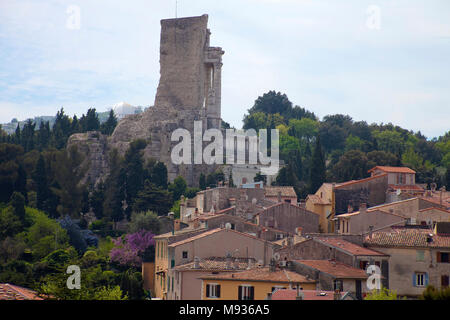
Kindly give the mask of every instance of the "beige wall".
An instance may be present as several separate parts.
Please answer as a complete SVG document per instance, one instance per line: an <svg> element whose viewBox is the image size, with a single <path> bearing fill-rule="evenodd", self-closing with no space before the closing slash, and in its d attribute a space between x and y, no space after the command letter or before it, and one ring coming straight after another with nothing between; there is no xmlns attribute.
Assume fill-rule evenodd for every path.
<svg viewBox="0 0 450 320"><path fill-rule="evenodd" d="M169 254L170 260L175 259L175 266L176 266L193 261L195 256L202 258L215 257L220 256L225 257L228 252L233 253L234 258L238 257L243 258L252 257L258 260L262 260L265 266L268 263L273 254L273 249L270 243L262 240L226 229L223 230L200 239L179 245L171 249ZM188 257L184 260L182 256L184 250L188 253Z"/></svg>
<svg viewBox="0 0 450 320"><path fill-rule="evenodd" d="M416 296L421 295L425 287L413 287L413 274L416 272L428 273L429 283L437 288L441 288L441 275L450 275L450 263L437 263L436 260L437 252L446 250L441 250L425 248L392 248L370 247L374 249L390 255L389 268L389 288L397 291L397 295ZM423 261L418 261L417 251L421 249L424 253L424 257ZM450 253L450 247L445 251ZM433 264L433 268L429 266Z"/></svg>

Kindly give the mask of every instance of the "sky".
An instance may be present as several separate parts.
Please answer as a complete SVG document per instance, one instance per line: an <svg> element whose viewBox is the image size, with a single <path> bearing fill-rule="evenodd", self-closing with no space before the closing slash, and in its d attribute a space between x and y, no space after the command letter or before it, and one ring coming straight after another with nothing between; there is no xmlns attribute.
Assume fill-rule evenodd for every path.
<svg viewBox="0 0 450 320"><path fill-rule="evenodd" d="M348 114L356 121L391 123L411 130L420 131L429 138L441 136L450 129L450 1L446 0L369 0L148 0L0 0L0 123L44 115L54 115L62 106L68 115L85 113L90 106L104 112L120 101L142 106L153 105L159 78L160 19L208 14L212 46L221 46L224 51L222 75L222 118L239 129L244 115L258 97L272 89L286 94L292 103L312 111L321 118L330 114Z"/></svg>

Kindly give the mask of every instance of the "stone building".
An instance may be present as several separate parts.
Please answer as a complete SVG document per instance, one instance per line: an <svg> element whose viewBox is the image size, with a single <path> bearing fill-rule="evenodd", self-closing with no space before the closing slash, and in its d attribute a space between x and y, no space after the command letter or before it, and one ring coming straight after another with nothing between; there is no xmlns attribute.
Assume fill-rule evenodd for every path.
<svg viewBox="0 0 450 320"><path fill-rule="evenodd" d="M368 248L377 250L386 254L390 255L389 270L389 288L396 290L398 295L417 298L421 294L428 284L432 285L438 289L449 286L450 266L450 234L437 234L429 229L399 229L386 232L378 232L366 237L365 244Z"/></svg>

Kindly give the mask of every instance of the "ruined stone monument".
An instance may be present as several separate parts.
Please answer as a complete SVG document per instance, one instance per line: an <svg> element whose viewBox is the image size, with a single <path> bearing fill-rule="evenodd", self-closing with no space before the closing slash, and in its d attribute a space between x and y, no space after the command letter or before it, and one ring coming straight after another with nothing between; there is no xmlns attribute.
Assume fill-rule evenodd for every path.
<svg viewBox="0 0 450 320"><path fill-rule="evenodd" d="M159 161L164 162L168 169L168 177L171 181L179 175L183 176L191 187L197 185L201 173L208 174L215 170L215 166L201 164L193 165L174 165L171 160L171 149L177 142L171 142L171 133L178 128L184 128L193 134L194 128L194 121L202 121L204 130L211 128L221 129L221 79L222 57L224 53L220 47L210 47L210 32L207 27L208 15L195 17L161 20L160 62L160 78L154 105L141 114L127 116L120 121L112 135L104 143L105 137L100 134L84 133L71 136L67 145L77 145L86 156L85 162L90 165L85 181L95 184L104 179L108 174L108 152L115 147L123 156L132 140L143 139L148 143L144 151L144 159L154 158Z"/></svg>

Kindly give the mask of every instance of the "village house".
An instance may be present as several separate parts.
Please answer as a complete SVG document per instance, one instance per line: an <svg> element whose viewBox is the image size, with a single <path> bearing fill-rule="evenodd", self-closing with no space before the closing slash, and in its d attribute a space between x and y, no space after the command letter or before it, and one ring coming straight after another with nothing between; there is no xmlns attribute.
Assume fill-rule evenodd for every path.
<svg viewBox="0 0 450 320"><path fill-rule="evenodd" d="M293 204L285 202L278 202L278 203L266 208L255 214L255 218L254 219L255 223L261 226L273 228L285 231L295 235L297 227L301 227L305 233L315 233L319 231L319 215Z"/></svg>
<svg viewBox="0 0 450 320"><path fill-rule="evenodd" d="M167 300L202 300L201 291L202 283L201 276L215 275L232 272L243 271L256 266L256 260L252 258L233 258L230 254L225 257L212 257L203 259L201 258L195 257L193 262L177 266L169 270L169 278L175 279L171 283L171 287L168 289Z"/></svg>
<svg viewBox="0 0 450 320"><path fill-rule="evenodd" d="M313 237L305 240L291 246L286 246L277 250L281 261L304 260L327 260L339 262L352 267L366 271L368 266L373 265L380 267L382 276L384 277L383 281L386 287L388 286L389 272L389 255L376 250L367 248L346 240L341 237Z"/></svg>
<svg viewBox="0 0 450 320"><path fill-rule="evenodd" d="M367 233L396 225L405 225L407 219L403 216L391 212L387 212L380 209L374 209L368 210L365 204L361 204L359 211L340 215L335 218L336 225L335 232L339 234L359 234L363 235Z"/></svg>
<svg viewBox="0 0 450 320"><path fill-rule="evenodd" d="M269 300L316 300L320 301L335 300L357 300L348 292L329 291L319 290L304 290L282 289L274 291L271 295Z"/></svg>
<svg viewBox="0 0 450 320"><path fill-rule="evenodd" d="M326 233L328 232L328 218L332 212L333 206L333 183L323 183L321 187L317 191L315 194L309 194L306 198L306 209L319 215L319 231Z"/></svg>
<svg viewBox="0 0 450 320"><path fill-rule="evenodd" d="M387 232L376 232L365 237L365 243L368 247L384 253L390 255L389 272L389 288L396 290L398 295L416 298L421 294L428 284L432 285L436 288L440 289L449 285L450 268L450 234L443 234L435 233L429 229L420 229L401 228Z"/></svg>
<svg viewBox="0 0 450 320"><path fill-rule="evenodd" d="M368 290L366 285L366 281L368 277L365 270L359 269L335 260L294 260L290 262L290 269L304 276L308 279L315 280L317 284L315 290L320 290L346 292L353 294L358 299L362 299Z"/></svg>
<svg viewBox="0 0 450 320"><path fill-rule="evenodd" d="M167 299L168 290L172 288L172 284L174 280L174 276L169 271L177 266L193 262L195 257L201 258L205 258L217 256L225 256L231 253L234 258L253 258L263 265L267 265L273 254L276 245L248 234L225 228L218 228L203 232L176 242L172 241L168 242L170 238L156 238L155 271L155 294L157 298Z"/></svg>
<svg viewBox="0 0 450 320"><path fill-rule="evenodd" d="M262 268L258 267L246 271L206 276L201 277L202 281L202 293L201 291L202 300L266 300L269 295L278 289L290 289L299 287L306 290L314 290L316 286L315 280L310 280L300 274L284 269L280 269L271 264L271 266Z"/></svg>
<svg viewBox="0 0 450 320"><path fill-rule="evenodd" d="M295 191L293 187L291 186L266 186L264 189L264 194L266 199L275 202L285 202L293 204L297 204L297 196Z"/></svg>

